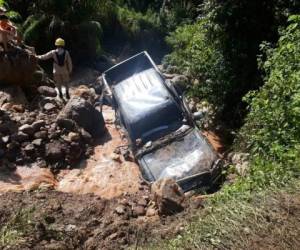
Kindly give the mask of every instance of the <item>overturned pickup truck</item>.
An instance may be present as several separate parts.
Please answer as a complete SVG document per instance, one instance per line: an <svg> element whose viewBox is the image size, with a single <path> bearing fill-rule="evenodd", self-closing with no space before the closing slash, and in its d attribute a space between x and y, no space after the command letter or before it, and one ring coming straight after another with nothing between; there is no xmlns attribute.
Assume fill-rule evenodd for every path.
<svg viewBox="0 0 300 250"><path fill-rule="evenodd" d="M113 104L116 111L117 119L127 134L135 158L139 164L143 177L148 181L152 182L164 178L170 178L175 179L185 192L198 187L206 187L212 185L216 180L220 174L220 160L211 146L198 129L195 122L196 117L191 113L183 97L179 95L174 86L166 81L147 52L143 52L130 58L111 68L103 73L103 80L106 87L111 94L113 99Z"/></svg>

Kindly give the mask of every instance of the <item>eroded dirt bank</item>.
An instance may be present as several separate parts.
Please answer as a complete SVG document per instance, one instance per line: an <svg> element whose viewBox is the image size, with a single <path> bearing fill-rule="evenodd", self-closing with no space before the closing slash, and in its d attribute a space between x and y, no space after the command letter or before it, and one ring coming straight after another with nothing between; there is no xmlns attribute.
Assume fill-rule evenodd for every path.
<svg viewBox="0 0 300 250"><path fill-rule="evenodd" d="M187 237L184 231L202 217L205 226L206 217L210 218L219 215L220 210L214 211L209 207L203 209L203 200L198 197L190 199L185 211L177 215L167 217L149 213L145 216L139 216L136 206L143 203L142 199L147 189L145 185L145 190L135 195L128 195L118 199L105 200L96 195L77 195L48 190L38 190L29 192L9 193L0 196L0 225L4 225L0 231L0 249L46 249L50 250L65 249L126 249L130 247L134 249L165 249L168 245L156 245L157 242L180 235ZM238 205L247 206L249 216L241 217L237 223L227 224L219 246L223 249L299 249L300 207L299 189L290 192L269 193L263 196L255 197L246 204L242 202ZM195 249L202 245L194 239L186 238L187 245L179 249ZM210 240L214 238L213 231L203 243L203 249L214 249L214 242ZM236 218L237 214L233 212L228 218ZM229 227L233 231L226 231Z"/></svg>

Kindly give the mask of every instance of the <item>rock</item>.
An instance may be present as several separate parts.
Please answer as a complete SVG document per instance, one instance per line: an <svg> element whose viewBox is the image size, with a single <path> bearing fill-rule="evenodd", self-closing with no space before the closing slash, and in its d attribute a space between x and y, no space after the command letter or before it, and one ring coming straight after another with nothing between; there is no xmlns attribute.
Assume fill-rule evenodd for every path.
<svg viewBox="0 0 300 250"><path fill-rule="evenodd" d="M171 79L172 84L174 85L177 91L181 93L185 91L187 88L188 82L189 84L189 80L186 76L182 75L177 75Z"/></svg>
<svg viewBox="0 0 300 250"><path fill-rule="evenodd" d="M65 150L64 146L61 142L57 141L54 142L46 144L45 151L45 155L47 160L51 162L58 162L62 160L63 160L64 156L64 152Z"/></svg>
<svg viewBox="0 0 300 250"><path fill-rule="evenodd" d="M86 131L87 130L81 129L80 132L82 136L82 137L85 142L90 144L92 142L92 138L91 134Z"/></svg>
<svg viewBox="0 0 300 250"><path fill-rule="evenodd" d="M41 86L38 88L38 92L42 95L48 97L56 97L57 95L57 93L55 89L56 88L52 88L47 86Z"/></svg>
<svg viewBox="0 0 300 250"><path fill-rule="evenodd" d="M3 105L7 103L11 104L10 107L11 109L13 106L14 105L25 105L27 104L27 100L21 88L16 86L11 86L9 87L1 88L0 93L0 108L2 107L3 109ZM0 79L1 79L2 72L2 68L0 66L1 70ZM0 64L1 66L1 61Z"/></svg>
<svg viewBox="0 0 300 250"><path fill-rule="evenodd" d="M159 212L162 215L172 215L177 213L183 211L185 198L184 193L179 186L174 180L170 179L161 179L163 180L159 180L152 184L151 191L153 198L154 202L155 202Z"/></svg>
<svg viewBox="0 0 300 250"><path fill-rule="evenodd" d="M111 241L117 240L118 236L118 233L115 233L111 234L109 237L108 235L108 240Z"/></svg>
<svg viewBox="0 0 300 250"><path fill-rule="evenodd" d="M1 108L4 112L5 111L9 112L12 108L13 104L11 103L6 103L2 105Z"/></svg>
<svg viewBox="0 0 300 250"><path fill-rule="evenodd" d="M77 226L75 225L70 224L65 227L66 232L72 232L76 230Z"/></svg>
<svg viewBox="0 0 300 250"><path fill-rule="evenodd" d="M102 114L97 110L94 107L90 102L78 96L73 96L58 116L57 123L60 127L64 127L68 129L65 125L67 120L67 126L71 125L68 120L73 120L76 124L78 126L84 129L92 135L96 137L100 136L104 133L105 129L105 123Z"/></svg>
<svg viewBox="0 0 300 250"><path fill-rule="evenodd" d="M19 142L23 142L28 140L29 138L29 136L23 132L21 131L18 132L18 133L12 136L12 139L15 140Z"/></svg>
<svg viewBox="0 0 300 250"><path fill-rule="evenodd" d="M0 81L1 83L5 83L9 85L26 85L32 82L33 75L37 66L37 60L34 54L26 50L14 47L7 53L0 53L0 70L1 68ZM5 58L5 56L9 57L9 60ZM13 61L13 63L10 62Z"/></svg>
<svg viewBox="0 0 300 250"><path fill-rule="evenodd" d="M82 147L78 144L80 143L74 142L72 142L68 151L67 161L71 164L75 164L79 161L82 154Z"/></svg>
<svg viewBox="0 0 300 250"><path fill-rule="evenodd" d="M37 131L42 127L44 127L46 123L45 122L44 120L39 120L35 122L32 124L32 128L33 127L35 131Z"/></svg>
<svg viewBox="0 0 300 250"><path fill-rule="evenodd" d="M121 159L120 155L114 153L112 154L111 154L110 158L115 161L121 163L122 162Z"/></svg>
<svg viewBox="0 0 300 250"><path fill-rule="evenodd" d="M34 145L32 144L27 145L24 149L24 152L28 155L34 153L35 151Z"/></svg>
<svg viewBox="0 0 300 250"><path fill-rule="evenodd" d="M151 207L150 206L147 210L146 215L148 217L152 217L158 214L158 212L155 208Z"/></svg>
<svg viewBox="0 0 300 250"><path fill-rule="evenodd" d="M58 139L61 135L61 131L56 131L54 132L49 135L49 139Z"/></svg>
<svg viewBox="0 0 300 250"><path fill-rule="evenodd" d="M36 132L34 135L34 138L39 139L47 139L48 137L48 132L46 131L38 131L40 132Z"/></svg>
<svg viewBox="0 0 300 250"><path fill-rule="evenodd" d="M119 215L121 215L125 214L126 210L126 208L122 205L120 205L115 208L115 212Z"/></svg>
<svg viewBox="0 0 300 250"><path fill-rule="evenodd" d="M68 141L73 142L78 142L80 139L80 135L78 133L70 132L67 137Z"/></svg>
<svg viewBox="0 0 300 250"><path fill-rule="evenodd" d="M20 104L21 105L13 105L11 108L12 110L16 112L23 113L25 112L25 110L24 106Z"/></svg>
<svg viewBox="0 0 300 250"><path fill-rule="evenodd" d="M56 106L54 104L50 103L46 103L44 106L44 110L48 112L50 112L56 110Z"/></svg>
<svg viewBox="0 0 300 250"><path fill-rule="evenodd" d="M146 215L146 211L145 207L141 206L134 206L132 210L132 213L133 217L143 216Z"/></svg>
<svg viewBox="0 0 300 250"><path fill-rule="evenodd" d="M24 125L27 124L31 125L35 120L35 118L29 117L27 117L27 118L23 120L22 124ZM25 115L28 116L28 114Z"/></svg>
<svg viewBox="0 0 300 250"><path fill-rule="evenodd" d="M5 136L3 138L2 136L2 141L5 145L6 144L10 141L10 136Z"/></svg>
<svg viewBox="0 0 300 250"><path fill-rule="evenodd" d="M72 130L76 127L76 125L74 121L70 119L62 118L61 117L57 119L57 124L59 127L64 128L71 131Z"/></svg>
<svg viewBox="0 0 300 250"><path fill-rule="evenodd" d="M74 96L79 97L84 99L93 105L95 101L96 97L96 95L95 90L87 87L88 86L82 85L77 88L76 89L73 93Z"/></svg>
<svg viewBox="0 0 300 250"><path fill-rule="evenodd" d="M28 135L33 135L35 131L33 127L34 126L28 125L30 124L26 124L24 125L19 128L19 132L20 131Z"/></svg>
<svg viewBox="0 0 300 250"><path fill-rule="evenodd" d="M230 153L228 156L229 160L235 165L235 168L238 174L242 176L244 176L248 170L250 165L249 162L249 156L251 156L247 153Z"/></svg>
<svg viewBox="0 0 300 250"><path fill-rule="evenodd" d="M42 144L42 139L36 139L32 141L32 144L35 146L40 147Z"/></svg>
<svg viewBox="0 0 300 250"><path fill-rule="evenodd" d="M13 142L8 143L6 147L7 147L8 150L14 150L19 148L20 146L21 145L17 142L13 141Z"/></svg>
<svg viewBox="0 0 300 250"><path fill-rule="evenodd" d="M143 198L138 201L138 205L141 206L146 207L148 204L148 200L145 198Z"/></svg>
<svg viewBox="0 0 300 250"><path fill-rule="evenodd" d="M244 162L248 160L249 158L249 154L247 153L232 153L228 155L228 157L234 165L235 164L236 164Z"/></svg>

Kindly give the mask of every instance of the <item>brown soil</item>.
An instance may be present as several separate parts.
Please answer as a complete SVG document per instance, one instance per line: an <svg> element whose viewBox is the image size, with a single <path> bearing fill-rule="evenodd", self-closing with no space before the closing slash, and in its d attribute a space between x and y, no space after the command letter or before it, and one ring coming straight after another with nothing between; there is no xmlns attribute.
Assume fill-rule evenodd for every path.
<svg viewBox="0 0 300 250"><path fill-rule="evenodd" d="M136 195L128 195L116 199L106 200L94 195L77 195L48 190L44 190L16 193L7 193L1 196L0 211L0 225L5 225L9 236L9 230L20 233L18 238L10 245L6 242L0 242L0 249L114 249L124 249L129 247L136 248L142 246L146 249L161 249L162 245L154 243L166 239L173 238L184 231L192 221L195 221L195 215L205 218L209 210L203 209L203 199L199 197L191 197L184 212L173 216L165 217L159 217L158 215L138 216L133 212L136 205L140 203L143 198L149 194L149 186L143 185L144 190L140 190ZM245 224L237 225L241 230L239 234L225 235L221 245L226 249L299 249L300 245L299 239L300 217L300 192L288 193L281 193L273 194L264 201L254 199L251 203L253 211L258 211L263 208L263 213L257 218L252 218L256 223L249 222L250 218L244 218ZM246 231L248 225L252 228L250 232ZM120 206L125 210L118 213ZM194 249L187 246L183 249ZM23 221L15 218L23 217ZM0 226L0 233L4 236ZM211 249L215 248L212 243ZM205 241L205 246L209 247Z"/></svg>
<svg viewBox="0 0 300 250"><path fill-rule="evenodd" d="M135 213L133 208L137 205L148 192L148 187L144 185L144 189L135 195L125 196L119 199L104 200L97 196L91 195L78 195L70 194L54 191L41 191L14 193L7 193L1 196L0 211L0 225L11 225L12 220L15 226L10 229L21 233L21 237L15 240L10 247L8 242L0 243L0 249L113 249L122 249L132 245L139 245L147 243L158 236L160 239L178 233L182 228L177 217L160 218L156 215L138 217ZM16 220L16 216L22 217L26 217L26 221ZM125 210L117 212L120 206Z"/></svg>

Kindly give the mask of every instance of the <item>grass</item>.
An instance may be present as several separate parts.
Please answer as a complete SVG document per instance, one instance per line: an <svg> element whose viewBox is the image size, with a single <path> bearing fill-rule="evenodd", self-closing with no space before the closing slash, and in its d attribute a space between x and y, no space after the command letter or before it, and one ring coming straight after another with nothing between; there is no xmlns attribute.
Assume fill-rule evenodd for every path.
<svg viewBox="0 0 300 250"><path fill-rule="evenodd" d="M0 226L0 247L2 246L13 245L17 245L18 242L22 240L23 235L32 228L31 222L32 220L34 209L32 208L30 209L22 209L16 213L12 215L9 221L7 222L2 226Z"/></svg>
<svg viewBox="0 0 300 250"><path fill-rule="evenodd" d="M240 197L234 196L224 199L222 192L211 199L207 201L205 209L201 210L192 218L191 223L185 225L185 231L173 239L154 243L150 245L142 247L144 249L250 249L299 249L300 245L299 234L300 236L300 220L298 219L300 214L300 180L295 180L283 188L272 188L272 190L262 191L244 194Z"/></svg>

